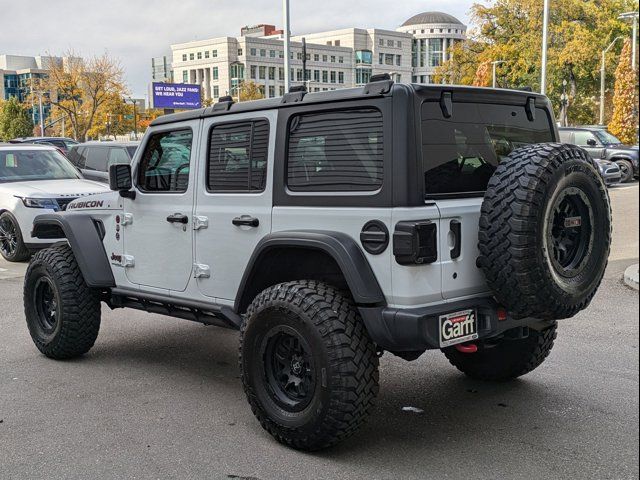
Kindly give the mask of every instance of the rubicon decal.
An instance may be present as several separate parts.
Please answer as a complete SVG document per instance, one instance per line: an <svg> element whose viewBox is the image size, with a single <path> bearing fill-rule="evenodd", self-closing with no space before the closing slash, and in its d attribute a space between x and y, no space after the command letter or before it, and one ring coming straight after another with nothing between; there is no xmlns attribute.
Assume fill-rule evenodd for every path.
<svg viewBox="0 0 640 480"><path fill-rule="evenodd" d="M67 207L67 210L76 209L102 208L104 203L102 200L96 200L92 201L84 201L80 202L72 203Z"/></svg>
<svg viewBox="0 0 640 480"><path fill-rule="evenodd" d="M444 315L440 317L440 347L447 347L456 344L478 339L476 314L475 310L467 310Z"/></svg>

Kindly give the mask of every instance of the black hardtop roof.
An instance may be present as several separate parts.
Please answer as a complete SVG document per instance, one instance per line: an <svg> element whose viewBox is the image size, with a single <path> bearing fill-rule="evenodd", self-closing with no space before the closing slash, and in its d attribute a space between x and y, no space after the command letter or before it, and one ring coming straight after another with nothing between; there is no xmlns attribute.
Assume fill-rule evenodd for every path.
<svg viewBox="0 0 640 480"><path fill-rule="evenodd" d="M209 107L205 108L161 116L151 122L151 126L162 125L210 117L214 116L285 108L302 104L320 104L386 96L394 96L401 92L411 95L418 96L423 100L438 100L444 92L450 92L455 101L469 102L511 104L525 104L529 98L534 98L536 106L549 106L547 98L543 95L533 92L522 90L499 89L453 85L437 85L395 84L391 82L373 82L361 87L340 89L332 91L307 93L303 93L299 91L289 93L282 97L235 103L228 101L221 101Z"/></svg>

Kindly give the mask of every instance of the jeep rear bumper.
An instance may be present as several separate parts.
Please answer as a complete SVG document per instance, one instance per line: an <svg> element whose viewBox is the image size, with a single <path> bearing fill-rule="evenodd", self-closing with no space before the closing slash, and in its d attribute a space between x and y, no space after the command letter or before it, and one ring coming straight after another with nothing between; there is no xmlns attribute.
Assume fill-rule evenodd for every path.
<svg viewBox="0 0 640 480"><path fill-rule="evenodd" d="M404 309L385 307L358 307L369 333L374 342L384 349L393 352L417 352L429 349L440 349L439 319L441 315L452 313L467 309L475 309L477 313L478 340L486 339L498 336L506 331L519 327L536 327L543 328L552 322L547 322L536 319L526 319L516 320L508 317L499 321L498 316L499 305L491 298L476 298L468 300L427 307Z"/></svg>

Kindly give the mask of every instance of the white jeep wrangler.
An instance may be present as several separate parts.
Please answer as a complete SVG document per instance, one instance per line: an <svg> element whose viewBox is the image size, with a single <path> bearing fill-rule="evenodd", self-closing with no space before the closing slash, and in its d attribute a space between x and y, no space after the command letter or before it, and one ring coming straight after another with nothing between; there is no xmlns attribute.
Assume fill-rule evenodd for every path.
<svg viewBox="0 0 640 480"><path fill-rule="evenodd" d="M362 88L308 94L300 87L280 98L237 104L227 97L206 109L164 116L152 122L131 165L113 165L110 171L111 191L71 202L66 212L38 216L32 234L38 238L66 238L66 242L36 254L25 277L24 301L28 328L39 351L56 360L85 354L93 345L99 332L102 301L110 308L132 308L240 330L240 372L248 400L260 423L279 441L298 449L313 450L331 446L353 433L371 412L378 389L378 358L385 350L411 361L429 349L441 350L456 368L475 379L504 380L523 375L541 364L553 346L557 320L570 317L588 306L604 274L610 245L611 215L606 188L589 156L578 147L556 143L558 136L548 98L530 92L444 86L401 85L381 75Z"/></svg>

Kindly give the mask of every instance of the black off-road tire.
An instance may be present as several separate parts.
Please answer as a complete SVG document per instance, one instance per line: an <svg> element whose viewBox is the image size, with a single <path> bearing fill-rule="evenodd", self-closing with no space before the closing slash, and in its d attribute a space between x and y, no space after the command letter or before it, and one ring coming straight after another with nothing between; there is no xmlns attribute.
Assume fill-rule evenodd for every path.
<svg viewBox="0 0 640 480"><path fill-rule="evenodd" d="M619 168L621 172L621 178L620 183L627 183L633 181L634 178L633 165L630 161L621 159L615 161Z"/></svg>
<svg viewBox="0 0 640 480"><path fill-rule="evenodd" d="M26 272L24 287L24 305L27 324L31 336L37 348L46 356L55 359L70 359L84 354L92 348L98 335L101 319L101 307L98 293L87 286L71 249L67 244L42 250L35 254Z"/></svg>
<svg viewBox="0 0 640 480"><path fill-rule="evenodd" d="M610 249L611 235L611 210L607 189L590 156L581 148L563 144L537 144L519 148L499 164L489 183L482 206L479 227L479 244L480 256L477 261L498 301L505 306L513 318L531 317L548 320L569 318L588 306L603 277Z"/></svg>
<svg viewBox="0 0 640 480"><path fill-rule="evenodd" d="M503 338L496 342L479 343L477 353L461 353L454 347L450 347L443 350L445 355L452 365L469 377L474 379L488 381L508 381L529 373L542 364L549 354L554 344L557 325L553 325L541 331L529 329L529 336L522 339L511 339Z"/></svg>
<svg viewBox="0 0 640 480"><path fill-rule="evenodd" d="M0 253L8 262L20 262L29 258L30 252L24 243L24 239L18 222L10 212L5 211L0 216L0 235L2 235L2 225L7 224L12 230L13 240L15 243L15 247L9 252L5 252L3 248L0 248ZM8 239L4 241L9 241Z"/></svg>
<svg viewBox="0 0 640 480"><path fill-rule="evenodd" d="M352 435L363 423L373 408L378 389L378 359L375 346L369 337L353 301L346 295L326 284L314 281L294 281L276 285L265 290L256 297L248 309L241 331L239 359L242 380L247 398L253 412L265 430L281 443L296 449L311 451L329 447ZM306 345L309 351L302 369L309 394L292 401L293 395L283 397L284 388L277 385L279 376L270 374L273 365L284 364L270 361L281 357L270 355L270 345L282 338L286 339L288 335L299 336L298 345ZM292 364L285 376L291 375L297 365Z"/></svg>

